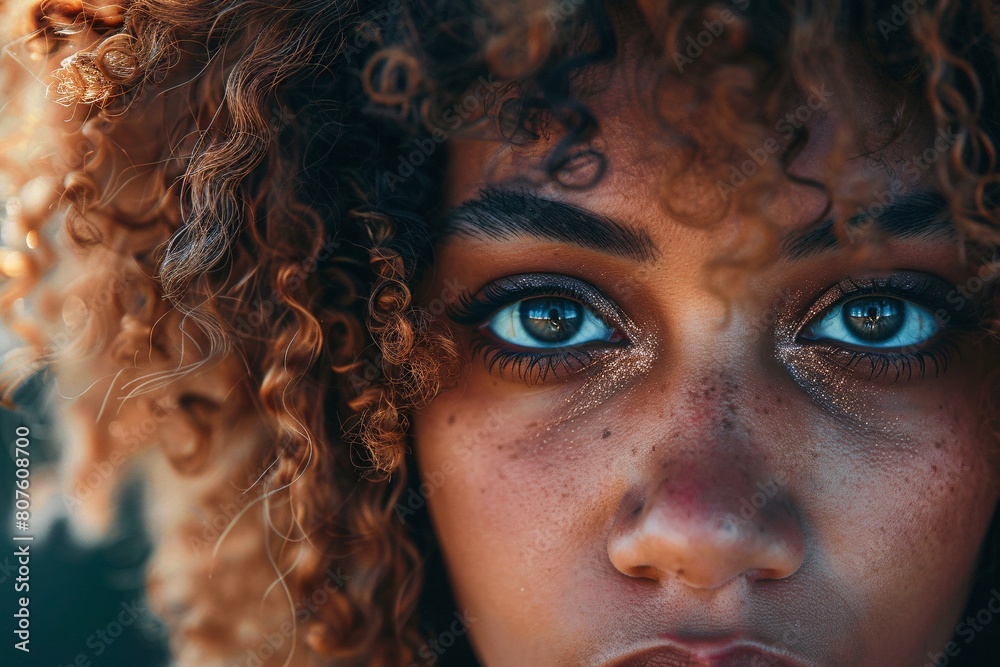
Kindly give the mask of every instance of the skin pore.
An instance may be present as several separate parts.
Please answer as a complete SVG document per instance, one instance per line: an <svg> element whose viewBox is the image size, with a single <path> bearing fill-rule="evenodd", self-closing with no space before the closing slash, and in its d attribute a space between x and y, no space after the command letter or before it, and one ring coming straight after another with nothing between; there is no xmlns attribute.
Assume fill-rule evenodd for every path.
<svg viewBox="0 0 1000 667"><path fill-rule="evenodd" d="M465 373L414 418L414 449L421 478L438 480L427 502L459 608L474 620L468 633L483 665L602 666L651 646L663 650L636 658L635 664L778 664L778 655L810 665L921 665L953 635L998 493L990 442L980 429L980 402L996 352L983 342L971 302L957 308L946 296L973 274L959 262L959 243L937 223L907 225L935 202L932 179L911 183L881 225L895 233L863 253L821 241L814 222L826 204L821 192L789 183L773 196L768 212L787 251L775 263L744 277L745 288L728 304L710 289L709 269L740 231L738 215L697 227L675 219L660 206L659 172L676 156L641 100L643 70L627 52L616 61L609 85L585 101L598 119L607 172L592 187L571 190L537 177L541 158L554 148L557 135L515 149L490 136L451 139L446 184L448 204L459 208L446 223L424 291L427 303L459 286L463 296L442 315L469 360ZM878 155L852 159L848 171L860 178L894 174L935 140L927 123L915 122ZM835 121L821 108L809 120L810 141L791 168L798 176L823 178ZM734 646L767 647L769 655L721 651ZM875 125L887 107L872 101L869 115Z"/></svg>

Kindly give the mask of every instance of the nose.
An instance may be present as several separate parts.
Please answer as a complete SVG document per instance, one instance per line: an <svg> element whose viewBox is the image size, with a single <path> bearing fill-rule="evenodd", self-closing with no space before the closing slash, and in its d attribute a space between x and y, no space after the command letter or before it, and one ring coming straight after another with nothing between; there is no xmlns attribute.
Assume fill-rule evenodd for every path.
<svg viewBox="0 0 1000 667"><path fill-rule="evenodd" d="M783 488L773 478L766 481L753 481L744 474L731 475L729 479L715 471L676 471L664 478L649 493L637 498L624 500L613 527L608 546L610 559L617 569L628 576L660 580L674 577L692 588L712 589L721 587L737 577L744 576L753 580L785 578L797 571L804 558L804 539L801 525L791 508Z"/></svg>

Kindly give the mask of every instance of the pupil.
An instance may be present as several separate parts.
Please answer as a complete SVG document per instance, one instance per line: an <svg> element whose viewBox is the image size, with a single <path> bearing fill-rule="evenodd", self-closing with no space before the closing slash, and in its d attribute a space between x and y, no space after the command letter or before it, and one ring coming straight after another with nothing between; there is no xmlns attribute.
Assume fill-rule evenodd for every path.
<svg viewBox="0 0 1000 667"><path fill-rule="evenodd" d="M883 342L890 339L900 331L904 323L905 315L905 304L902 300L883 297L865 297L848 302L842 310L845 326L860 339L869 342Z"/></svg>
<svg viewBox="0 0 1000 667"><path fill-rule="evenodd" d="M549 343L560 343L570 340L580 329L583 323L583 308L581 304L565 299L545 297L524 300L519 307L521 322L527 332L539 341Z"/></svg>

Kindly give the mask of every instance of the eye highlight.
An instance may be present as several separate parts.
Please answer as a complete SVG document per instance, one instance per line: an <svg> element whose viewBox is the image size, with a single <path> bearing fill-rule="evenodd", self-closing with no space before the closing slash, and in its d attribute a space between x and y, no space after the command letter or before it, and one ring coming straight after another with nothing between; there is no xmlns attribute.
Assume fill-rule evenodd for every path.
<svg viewBox="0 0 1000 667"><path fill-rule="evenodd" d="M487 324L489 331L502 341L524 348L554 348L571 347L594 342L611 342L615 337L616 331L599 318L589 307L579 302L563 297L534 297L519 301L503 308L492 317Z"/></svg>
<svg viewBox="0 0 1000 667"><path fill-rule="evenodd" d="M975 330L981 320L978 308L958 307L953 297L957 288L940 278L924 273L901 271L896 273L857 280L848 279L834 286L814 302L795 338L799 345L853 373L864 374L869 381L884 380L890 382L920 380L928 376L934 377L944 372L957 349L955 339L958 334Z"/></svg>
<svg viewBox="0 0 1000 667"><path fill-rule="evenodd" d="M802 337L807 340L828 340L859 348L908 348L921 345L934 338L941 328L931 311L910 301L890 296L874 295L854 298L835 305L819 318L808 325L802 332Z"/></svg>
<svg viewBox="0 0 1000 667"><path fill-rule="evenodd" d="M503 375L509 374L530 384L541 382L552 376L558 378L582 369L615 349L630 345L623 330L628 320L617 306L598 290L584 281L559 274L525 274L501 278L487 284L474 295L462 294L457 304L448 308L447 315L454 323L473 328L472 351L481 353L490 372L496 371Z"/></svg>

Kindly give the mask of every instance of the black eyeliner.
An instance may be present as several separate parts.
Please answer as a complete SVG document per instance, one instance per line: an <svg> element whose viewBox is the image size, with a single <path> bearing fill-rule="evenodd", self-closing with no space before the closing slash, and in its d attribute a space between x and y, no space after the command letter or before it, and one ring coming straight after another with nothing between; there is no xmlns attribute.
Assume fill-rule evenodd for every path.
<svg viewBox="0 0 1000 667"><path fill-rule="evenodd" d="M596 288L581 280L558 274L539 273L510 276L497 279L485 285L474 294L459 293L457 303L446 306L445 313L456 325L475 326L481 324L500 309L524 299L547 296L564 298L578 302L590 309L610 327L623 328L628 320L616 305Z"/></svg>

